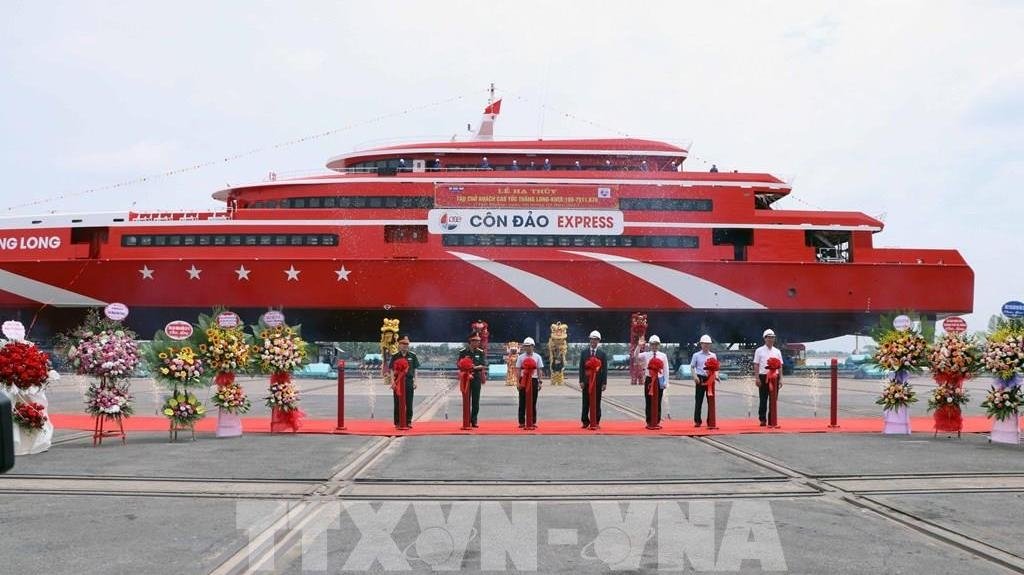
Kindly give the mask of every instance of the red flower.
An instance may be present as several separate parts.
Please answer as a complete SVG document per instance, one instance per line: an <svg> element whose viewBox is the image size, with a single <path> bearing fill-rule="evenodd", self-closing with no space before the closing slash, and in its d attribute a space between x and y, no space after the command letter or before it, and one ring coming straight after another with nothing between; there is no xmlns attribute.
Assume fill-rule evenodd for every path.
<svg viewBox="0 0 1024 575"><path fill-rule="evenodd" d="M46 382L50 366L48 354L42 352L35 346L26 342L9 342L0 349L0 384L12 385L21 389L27 389L34 386L41 386Z"/></svg>
<svg viewBox="0 0 1024 575"><path fill-rule="evenodd" d="M458 361L458 369L461 371L473 371L474 367L473 358L466 356L468 357L464 357Z"/></svg>
<svg viewBox="0 0 1024 575"><path fill-rule="evenodd" d="M781 368L782 364L781 360L775 357L773 357L768 359L766 365L767 369L772 370L777 370Z"/></svg>
<svg viewBox="0 0 1024 575"><path fill-rule="evenodd" d="M706 371L720 371L720 363L718 359L713 356L705 361L704 367Z"/></svg>

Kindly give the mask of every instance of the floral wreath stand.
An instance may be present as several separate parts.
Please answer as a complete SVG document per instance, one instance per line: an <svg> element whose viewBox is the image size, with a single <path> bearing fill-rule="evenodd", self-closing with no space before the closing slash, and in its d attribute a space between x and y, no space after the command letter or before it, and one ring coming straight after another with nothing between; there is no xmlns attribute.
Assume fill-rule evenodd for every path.
<svg viewBox="0 0 1024 575"><path fill-rule="evenodd" d="M119 414L111 414L101 413L94 416L93 443L94 447L101 445L104 437L120 437L122 441L122 445L126 445L126 433L123 426L123 416ZM105 427L107 422L113 422L117 424L117 429L109 428Z"/></svg>
<svg viewBox="0 0 1024 575"><path fill-rule="evenodd" d="M1020 416L1015 413L1001 419L994 417L992 418L991 429L989 436L989 443L1001 443L1021 446ZM1000 390L1021 385L1020 379L1016 374L1013 377L1004 379L997 377L995 387Z"/></svg>
<svg viewBox="0 0 1024 575"><path fill-rule="evenodd" d="M194 423L190 424L185 424L171 420L169 426L169 442L177 442L178 438L178 432L187 431L191 432L191 441L196 441L195 434Z"/></svg>

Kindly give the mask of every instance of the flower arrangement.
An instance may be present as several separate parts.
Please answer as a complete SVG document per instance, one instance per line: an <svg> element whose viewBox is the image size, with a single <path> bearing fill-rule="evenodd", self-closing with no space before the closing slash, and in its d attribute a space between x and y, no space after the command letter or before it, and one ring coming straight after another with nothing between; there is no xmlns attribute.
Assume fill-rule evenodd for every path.
<svg viewBox="0 0 1024 575"><path fill-rule="evenodd" d="M90 310L81 326L72 331L70 335L62 337L64 353L70 364L78 374L89 375L105 379L124 379L129 378L141 361L135 333L123 327L120 323L102 317L94 310Z"/></svg>
<svg viewBox="0 0 1024 575"><path fill-rule="evenodd" d="M910 383L893 380L888 383L877 400L876 404L883 406L883 410L895 411L917 401L916 393L914 392Z"/></svg>
<svg viewBox="0 0 1024 575"><path fill-rule="evenodd" d="M306 343L300 336L300 326L292 327L285 325L270 327L261 325L253 330L257 335L258 342L254 351L260 370L267 373L285 372L289 373L302 366L306 360Z"/></svg>
<svg viewBox="0 0 1024 575"><path fill-rule="evenodd" d="M134 411L131 403L132 397L129 392L127 383L107 382L92 383L86 393L86 406L87 412L94 416L123 417L130 417Z"/></svg>
<svg viewBox="0 0 1024 575"><path fill-rule="evenodd" d="M281 423L297 430L300 418L304 415L299 408L299 396L291 377L291 373L307 361L306 343L301 337L301 326L289 326L284 324L277 326L266 326L262 322L252 330L256 334L257 340L253 354L260 370L271 375L268 395L265 399L266 405L273 410L281 413Z"/></svg>
<svg viewBox="0 0 1024 575"><path fill-rule="evenodd" d="M929 399L928 404L929 411L936 410L947 406L951 407L955 406L958 410L960 405L968 403L969 399L969 395L962 387L949 385L938 385L933 391Z"/></svg>
<svg viewBox="0 0 1024 575"><path fill-rule="evenodd" d="M183 346L175 341L173 345L164 338L155 338L153 342L147 346L144 355L155 379L174 386L179 386L187 388L201 385L209 379L209 374L201 356L205 351L205 344L200 344L196 350L186 342Z"/></svg>
<svg viewBox="0 0 1024 575"><path fill-rule="evenodd" d="M993 386L989 390L985 399L980 405L986 409L987 416L1002 421L1019 414L1023 402L1024 404L1024 393L1021 392L1021 386L1014 386L999 388Z"/></svg>
<svg viewBox="0 0 1024 575"><path fill-rule="evenodd" d="M34 431L43 429L48 419L45 413L45 407L39 403L33 402L18 402L15 406L13 412L13 419L21 428L27 431Z"/></svg>
<svg viewBox="0 0 1024 575"><path fill-rule="evenodd" d="M201 333L205 335L206 339L203 357L210 369L216 372L234 372L246 370L251 362L251 340L241 327L237 328L223 328L216 325L211 325L207 317L204 322L205 316L200 316Z"/></svg>
<svg viewBox="0 0 1024 575"><path fill-rule="evenodd" d="M51 369L48 355L40 350L32 343L23 341L8 341L0 347L0 385L12 387L25 391L35 387L43 388L56 372Z"/></svg>
<svg viewBox="0 0 1024 575"><path fill-rule="evenodd" d="M941 383L946 383L958 385L965 379L970 377L979 371L982 365L982 354L974 337L965 334L955 333L947 333L940 337L929 350L928 357L935 379Z"/></svg>
<svg viewBox="0 0 1024 575"><path fill-rule="evenodd" d="M299 397L294 385L290 379L279 378L275 381L273 376L269 388L269 395L265 398L267 407L279 409L283 411L290 411L298 409Z"/></svg>
<svg viewBox="0 0 1024 575"><path fill-rule="evenodd" d="M238 414L247 413L251 407L251 403L241 386L233 382L231 384L218 386L212 398L212 402L221 409L229 413Z"/></svg>
<svg viewBox="0 0 1024 575"><path fill-rule="evenodd" d="M205 415L206 409L194 395L185 392L183 393L178 393L167 399L163 406L162 413L170 419L174 423L178 425L191 427L200 419Z"/></svg>
<svg viewBox="0 0 1024 575"><path fill-rule="evenodd" d="M877 337L878 347L873 357L874 363L885 370L894 371L904 370L909 371L915 371L927 365L928 353L928 343L918 332L910 331L885 330Z"/></svg>
<svg viewBox="0 0 1024 575"><path fill-rule="evenodd" d="M1005 382L1014 380L1017 374L1024 370L1024 321L1012 319L999 322L994 330L987 337L987 342L982 358L984 367Z"/></svg>

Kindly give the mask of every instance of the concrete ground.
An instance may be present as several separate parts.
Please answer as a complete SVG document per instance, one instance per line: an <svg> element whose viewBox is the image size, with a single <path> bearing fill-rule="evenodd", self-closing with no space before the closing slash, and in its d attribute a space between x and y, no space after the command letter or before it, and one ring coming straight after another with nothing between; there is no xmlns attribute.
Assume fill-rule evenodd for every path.
<svg viewBox="0 0 1024 575"><path fill-rule="evenodd" d="M1024 543L1019 517L1024 501L1024 449L989 443L981 434L955 439L924 433L901 437L864 434L759 434L700 438L645 436L432 436L393 438L309 435L251 435L227 440L200 433L196 441L167 442L166 433L131 433L126 447L111 441L95 449L85 433L59 429L50 452L18 459L15 468L0 479L0 572L26 574L148 573L163 574L430 572L439 570L479 572L599 573L603 572L1024 573ZM379 381L350 377L345 400L349 418L390 418L390 398ZM782 416L827 416L827 379L817 382L791 379L783 389ZM423 376L417 394L417 418L458 417L459 402L450 379ZM546 385L540 395L539 420L579 417L579 390ZM841 415L880 415L874 400L879 382L842 380ZM605 418L635 419L643 400L638 388L614 378L606 395ZM314 417L333 418L336 398L332 381L302 380L303 406ZM481 419L515 417L515 395L501 381L485 385ZM719 401L720 417L746 417L750 402L744 380L726 382ZM67 377L47 393L55 412L74 412L80 408L82 381ZM674 419L692 418L692 384L673 384L668 399ZM162 399L149 381L133 382L139 413L153 412ZM260 415L263 380L245 382ZM923 415L928 383L921 381L915 415ZM986 382L971 382L974 414Z"/></svg>

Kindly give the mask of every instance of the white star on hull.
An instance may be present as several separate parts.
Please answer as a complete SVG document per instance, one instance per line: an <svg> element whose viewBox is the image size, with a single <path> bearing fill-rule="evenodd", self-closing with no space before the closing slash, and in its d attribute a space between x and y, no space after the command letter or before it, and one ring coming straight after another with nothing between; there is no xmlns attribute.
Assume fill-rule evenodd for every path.
<svg viewBox="0 0 1024 575"><path fill-rule="evenodd" d="M240 267L235 271L238 280L249 280L249 275L252 270L245 269L244 265L240 265Z"/></svg>
<svg viewBox="0 0 1024 575"><path fill-rule="evenodd" d="M299 280L298 276L301 272L301 270L296 270L292 264L288 270L283 270L287 277L287 281L297 281Z"/></svg>
<svg viewBox="0 0 1024 575"><path fill-rule="evenodd" d="M203 270L196 268L194 264L186 271L188 274L190 280L196 279L200 279L200 275Z"/></svg>
<svg viewBox="0 0 1024 575"><path fill-rule="evenodd" d="M152 280L154 271L155 270L149 269L147 265L145 265L137 271L141 274L142 279L148 279Z"/></svg>
<svg viewBox="0 0 1024 575"><path fill-rule="evenodd" d="M348 281L348 277L352 270L348 270L343 266L334 272L337 274L337 281Z"/></svg>

